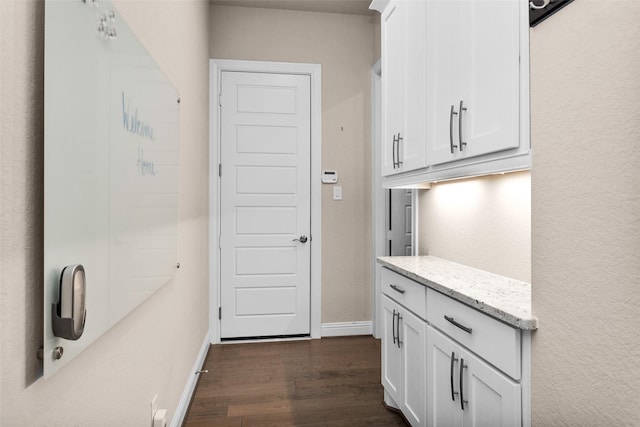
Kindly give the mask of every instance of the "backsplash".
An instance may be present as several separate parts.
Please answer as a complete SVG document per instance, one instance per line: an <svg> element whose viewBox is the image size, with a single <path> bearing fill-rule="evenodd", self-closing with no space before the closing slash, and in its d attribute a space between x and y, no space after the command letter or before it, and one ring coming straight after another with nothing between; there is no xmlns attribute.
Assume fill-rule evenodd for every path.
<svg viewBox="0 0 640 427"><path fill-rule="evenodd" d="M420 190L418 200L418 217L419 255L431 255L530 283L531 279L531 187L530 172L527 171L446 182L434 184L430 190Z"/></svg>

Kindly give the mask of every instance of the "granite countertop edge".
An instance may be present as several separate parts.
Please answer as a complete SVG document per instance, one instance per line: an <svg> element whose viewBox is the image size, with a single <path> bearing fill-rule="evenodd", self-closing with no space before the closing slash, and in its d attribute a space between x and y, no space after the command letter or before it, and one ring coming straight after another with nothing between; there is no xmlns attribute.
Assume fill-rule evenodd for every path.
<svg viewBox="0 0 640 427"><path fill-rule="evenodd" d="M476 295L475 297L469 295L463 290L454 289L415 272L393 263L393 259L406 259L410 257L378 257L377 262L393 271L450 297L473 308L509 325L522 330L536 330L538 327L538 320L534 316L511 312L503 307L496 303L490 304L481 296ZM424 256L420 257L411 257L413 262L420 262L420 259L447 263L449 267L459 266L460 270L463 275L465 271L474 270L488 277L495 276L496 282L516 282L522 285L528 285L529 301L530 299L530 285L526 283L507 278L480 270L475 269L459 264L429 256ZM490 299L491 289L486 289L487 299ZM523 308L530 313L530 302L528 307Z"/></svg>

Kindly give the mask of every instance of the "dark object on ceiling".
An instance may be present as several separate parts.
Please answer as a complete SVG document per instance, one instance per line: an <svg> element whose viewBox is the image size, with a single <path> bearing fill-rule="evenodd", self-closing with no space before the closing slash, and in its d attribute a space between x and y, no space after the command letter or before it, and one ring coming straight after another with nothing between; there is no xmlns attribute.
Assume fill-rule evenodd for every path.
<svg viewBox="0 0 640 427"><path fill-rule="evenodd" d="M573 1L574 0L531 0L530 3L529 19L530 23L530 28L535 26ZM536 9L536 7L540 7L540 9Z"/></svg>

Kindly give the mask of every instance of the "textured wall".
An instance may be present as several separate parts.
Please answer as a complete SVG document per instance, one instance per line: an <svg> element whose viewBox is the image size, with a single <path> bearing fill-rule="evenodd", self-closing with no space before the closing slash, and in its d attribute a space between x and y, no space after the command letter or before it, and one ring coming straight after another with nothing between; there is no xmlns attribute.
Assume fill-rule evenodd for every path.
<svg viewBox="0 0 640 427"><path fill-rule="evenodd" d="M419 196L419 242L420 254L435 256L527 282L531 282L531 202L530 189L531 185L529 171L464 180L460 180L434 184L430 190L421 190Z"/></svg>
<svg viewBox="0 0 640 427"><path fill-rule="evenodd" d="M178 252L182 266L175 279L117 324L59 372L47 380L39 379L39 364L34 356L43 339L43 296L42 292L43 262L43 90L44 2L33 0L1 0L0 5L1 108L0 259L1 298L0 305L2 344L0 348L0 426L145 426L150 424L150 402L155 393L159 393L159 405L173 414L208 329L208 188L208 19L209 6L207 1L118 2L119 10L181 93L181 160Z"/></svg>
<svg viewBox="0 0 640 427"><path fill-rule="evenodd" d="M374 23L379 17L339 14L213 6L211 16L211 58L318 63L322 64L322 169L337 169L343 192L343 201L332 201L332 186L324 185L322 191L323 264L322 271L322 323L371 320L372 257L371 218L370 87L370 70L376 59L374 52Z"/></svg>
<svg viewBox="0 0 640 427"><path fill-rule="evenodd" d="M532 241L533 313L540 319L540 328L533 336L533 426L607 426L640 425L640 123L640 1L576 1L546 21L531 30L532 143L534 156L532 178Z"/></svg>

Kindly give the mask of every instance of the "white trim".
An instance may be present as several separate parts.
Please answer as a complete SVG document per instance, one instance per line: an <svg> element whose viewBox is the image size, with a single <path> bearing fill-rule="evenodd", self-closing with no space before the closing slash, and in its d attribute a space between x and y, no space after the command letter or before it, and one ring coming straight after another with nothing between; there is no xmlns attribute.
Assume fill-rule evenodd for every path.
<svg viewBox="0 0 640 427"><path fill-rule="evenodd" d="M420 254L419 241L419 190L415 189L411 189L412 209L411 225L412 237L412 255L417 256Z"/></svg>
<svg viewBox="0 0 640 427"><path fill-rule="evenodd" d="M360 322L348 322L326 323L322 323L322 337L348 336L363 335L372 335L372 327L373 323L370 321L362 321Z"/></svg>
<svg viewBox="0 0 640 427"><path fill-rule="evenodd" d="M522 427L531 427L532 402L531 383L532 381L531 376L532 342L531 344L532 335L532 331L527 330L523 330L521 334L521 355L522 359L521 364L522 368L521 379L522 419Z"/></svg>
<svg viewBox="0 0 640 427"><path fill-rule="evenodd" d="M380 267L376 261L376 257L385 255L385 204L385 191L382 187L382 181L380 173L381 153L380 142L381 118L381 60L379 59L371 69L371 126L372 174L372 207L373 217L372 222L373 252L374 258L373 262L372 333L375 338L380 338L382 329L380 312Z"/></svg>
<svg viewBox="0 0 640 427"><path fill-rule="evenodd" d="M219 207L220 182L218 178L219 148L219 105L217 101L221 71L256 72L309 75L311 79L311 225L311 298L310 331L311 338L321 338L322 258L321 197L321 179L322 142L321 65L317 64L210 59L210 146L210 171L209 175L210 209L210 323L211 344L220 343L220 324L218 315L220 285L219 250L218 240L219 232Z"/></svg>
<svg viewBox="0 0 640 427"><path fill-rule="evenodd" d="M195 373L201 369L203 365L210 346L210 337L208 332L205 337L200 350L197 356L192 369L189 374L185 387L170 423L171 427L178 427L182 425L188 409L193 394L196 386L198 377Z"/></svg>

